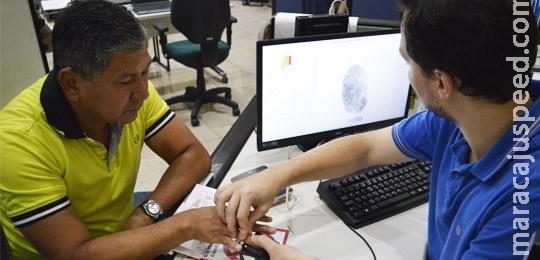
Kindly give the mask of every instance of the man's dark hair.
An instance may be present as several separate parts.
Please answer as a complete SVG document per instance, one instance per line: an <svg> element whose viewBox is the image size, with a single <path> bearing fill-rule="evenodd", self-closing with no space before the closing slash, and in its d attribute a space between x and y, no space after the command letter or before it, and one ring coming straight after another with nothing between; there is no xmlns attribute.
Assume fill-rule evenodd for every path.
<svg viewBox="0 0 540 260"><path fill-rule="evenodd" d="M53 51L54 69L57 74L61 68L69 67L80 74L87 80L92 81L95 76L103 72L107 67L110 59L114 54L134 52L147 44L148 38L146 30L126 7L102 0L78 0L70 3L66 9L59 15L54 26L52 38L53 42Z"/></svg>
<svg viewBox="0 0 540 260"><path fill-rule="evenodd" d="M497 103L504 103L512 99L512 94L515 90L513 78L517 73L513 67L513 62L506 61L507 57L528 57L529 63L529 70L523 74L532 78L531 69L536 60L538 37L538 30L530 3L526 0L397 0L402 11L407 13L403 16L403 22L407 51L409 55L424 71L429 76L436 69L446 72L458 78L461 82L458 90L465 95L488 100ZM526 18L528 29L525 34L517 34L514 30L514 21L518 18ZM514 3L520 3L516 7L518 11L526 11L527 15L514 15ZM528 38L528 45L518 48L514 43L515 34L517 42L522 43ZM517 23L517 27L521 29L525 27L524 23ZM524 68L524 62L519 65Z"/></svg>

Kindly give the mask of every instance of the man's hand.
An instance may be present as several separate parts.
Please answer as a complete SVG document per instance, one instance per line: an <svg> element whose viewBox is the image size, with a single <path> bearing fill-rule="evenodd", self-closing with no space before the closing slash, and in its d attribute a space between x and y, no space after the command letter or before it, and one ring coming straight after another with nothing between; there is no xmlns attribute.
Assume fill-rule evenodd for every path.
<svg viewBox="0 0 540 260"><path fill-rule="evenodd" d="M207 243L214 243L221 244L235 251L240 251L242 248L240 244L236 242L234 234L228 230L227 226L219 218L215 207L204 207L200 208L185 211L174 216L181 215L184 220L188 223L188 227L191 233L188 237ZM265 225L256 225L255 229L262 233L275 233L275 229ZM272 220L268 218L265 220Z"/></svg>

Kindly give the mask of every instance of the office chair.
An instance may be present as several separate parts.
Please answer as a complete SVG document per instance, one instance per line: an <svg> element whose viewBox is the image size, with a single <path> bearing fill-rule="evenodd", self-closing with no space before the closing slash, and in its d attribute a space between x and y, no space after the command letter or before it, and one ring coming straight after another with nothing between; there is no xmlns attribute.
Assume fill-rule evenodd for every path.
<svg viewBox="0 0 540 260"><path fill-rule="evenodd" d="M196 86L190 86L186 88L185 94L166 99L168 105L181 102L194 102L191 113L191 122L193 126L199 125L198 113L202 105L206 103L221 103L232 108L234 116L238 116L240 112L238 104L231 99L231 89L227 87L220 87L207 90L204 75L204 68L211 68L220 74L224 83L228 81L226 73L216 66L224 61L228 56L231 45L232 24L238 21L231 16L229 0L171 0L171 24L188 39L169 43L166 34L169 28L163 24L159 23L152 25L159 33L159 41L163 54L167 60L167 71L171 70L169 60L172 59L188 67L196 69L197 73ZM222 41L221 36L226 27L227 34L227 42Z"/></svg>

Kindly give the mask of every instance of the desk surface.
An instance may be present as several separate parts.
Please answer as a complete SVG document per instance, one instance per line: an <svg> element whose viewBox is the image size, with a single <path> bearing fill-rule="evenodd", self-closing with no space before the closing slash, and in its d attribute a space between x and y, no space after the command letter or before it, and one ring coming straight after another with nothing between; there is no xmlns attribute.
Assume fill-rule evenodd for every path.
<svg viewBox="0 0 540 260"><path fill-rule="evenodd" d="M316 191L318 181L293 185L294 194L297 199L293 207L289 209L284 204L273 207L268 213L274 220L270 225L281 228L286 228L291 231L288 244L298 248L307 254L324 259L346 260L351 259L373 259L370 251L363 240L355 234L332 212L319 197ZM422 259L427 238L427 203L413 209L357 230L367 241L373 249L378 259ZM262 165L270 166L274 163L288 159L289 148L283 148L259 152L256 148L256 134L252 133L221 183L223 185L231 183L231 178L241 173Z"/></svg>
<svg viewBox="0 0 540 260"><path fill-rule="evenodd" d="M165 12L161 12L139 15L133 12L131 4L125 5L142 24L146 29L148 33L149 37L154 37L158 36L158 31L152 26L156 23L160 23L164 24L169 27L169 33L176 33L177 31L172 24L170 20L170 11Z"/></svg>
<svg viewBox="0 0 540 260"><path fill-rule="evenodd" d="M151 13L139 15L132 11L133 7L131 4L125 4L126 8L132 12L137 19L142 20L153 19L160 18L164 18L169 19L170 15L170 11L162 12Z"/></svg>

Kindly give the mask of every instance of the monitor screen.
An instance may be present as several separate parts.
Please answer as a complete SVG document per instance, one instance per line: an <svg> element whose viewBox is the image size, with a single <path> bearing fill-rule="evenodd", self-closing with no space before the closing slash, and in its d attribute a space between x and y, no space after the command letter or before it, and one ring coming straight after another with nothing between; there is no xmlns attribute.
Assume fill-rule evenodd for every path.
<svg viewBox="0 0 540 260"><path fill-rule="evenodd" d="M343 33L348 31L349 21L349 17L347 14L321 15L297 16L295 22L295 37L302 36L306 36L323 34L338 33Z"/></svg>
<svg viewBox="0 0 540 260"><path fill-rule="evenodd" d="M257 66L257 77L256 88L258 116L257 123L257 147L259 151L299 144L301 150L307 150L321 142L346 135L389 126L407 117L409 100L411 89L408 78L408 68L399 53L400 34L398 29L378 31L335 34L258 41L256 50Z"/></svg>

